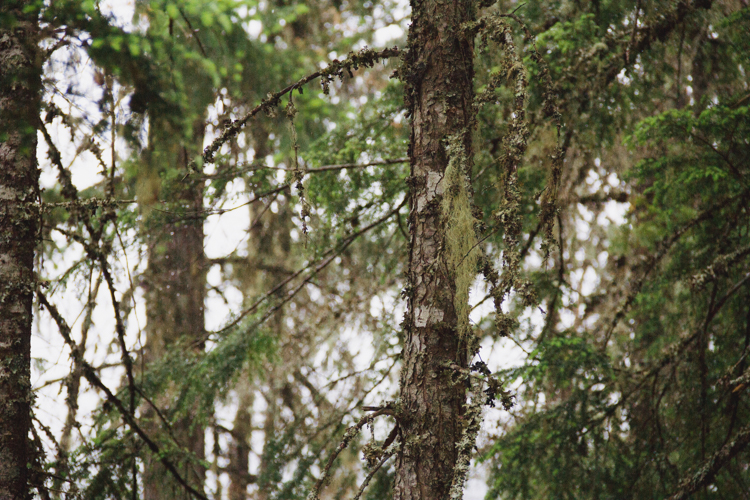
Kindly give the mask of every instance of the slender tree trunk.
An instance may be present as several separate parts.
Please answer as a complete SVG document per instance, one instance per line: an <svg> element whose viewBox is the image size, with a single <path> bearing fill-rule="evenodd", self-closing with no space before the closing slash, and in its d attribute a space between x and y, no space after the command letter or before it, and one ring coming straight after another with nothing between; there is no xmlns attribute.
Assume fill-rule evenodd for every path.
<svg viewBox="0 0 750 500"><path fill-rule="evenodd" d="M398 456L394 500L442 500L448 497L458 455L457 444L462 435L462 416L466 399L465 385L452 380L453 372L448 366L453 362L465 367L467 362L466 347L459 330L459 315L457 311L455 274L445 259L446 218L442 213L446 169L449 163L448 140L454 138L462 151L464 168L472 159L471 138L474 123L473 100L473 39L463 35L462 24L475 19L474 0L412 1L412 21L404 72L407 105L412 119L410 150L411 168L410 257L408 274L409 292L401 378L400 426L405 442Z"/></svg>
<svg viewBox="0 0 750 500"><path fill-rule="evenodd" d="M203 248L203 194L200 182L189 180L183 185L173 186L170 192L160 193L160 197L168 199L167 212L152 212L148 224L149 263L145 281L147 312L147 342L145 356L146 367L180 345L191 346L198 351L202 350L205 331L206 260ZM148 159L153 171L184 170L191 154L168 133L169 126L154 119L150 140L152 153ZM147 459L144 469L144 496L145 500L190 499L189 493L171 479L158 460ZM204 427L187 416L172 424L172 434L181 447L200 460L205 456ZM202 490L206 469L193 461L175 460L183 477L196 489ZM154 402L163 409L173 408L175 394L157 395ZM192 143L201 146L204 134L203 119L195 122ZM153 422L153 430L161 427L152 410L144 407L144 415Z"/></svg>
<svg viewBox="0 0 750 500"><path fill-rule="evenodd" d="M31 457L29 435L31 423L30 405L32 400L30 388L30 344L32 320L32 304L35 287L33 268L39 212L31 206L39 197L36 151L37 146L36 125L39 113L41 81L41 55L38 49L38 8L29 1L3 0L0 4L0 499L19 500L30 498L29 477Z"/></svg>
<svg viewBox="0 0 750 500"><path fill-rule="evenodd" d="M252 436L252 410L254 399L253 388L247 384L243 384L236 390L240 393L239 404L234 420L233 437L229 450L229 477L230 483L228 491L228 500L247 500L247 487L254 479L249 474L249 464L250 444Z"/></svg>
<svg viewBox="0 0 750 500"><path fill-rule="evenodd" d="M233 424L232 441L229 448L230 472L229 500L244 500L247 496L247 488L252 479L249 473L249 457L252 434L252 408L256 386L248 381L244 381L235 388L239 397L239 404ZM264 227L264 203L260 199L248 205L249 219L253 225L247 229L250 235L249 258L260 260L273 257L273 234L268 234ZM237 277L243 292L248 298L267 289L263 273L253 266L243 266ZM265 121L260 118L252 129L254 161L263 161L271 151L269 147L269 134ZM263 494L261 489L257 494L260 499ZM278 323L278 313L273 320Z"/></svg>

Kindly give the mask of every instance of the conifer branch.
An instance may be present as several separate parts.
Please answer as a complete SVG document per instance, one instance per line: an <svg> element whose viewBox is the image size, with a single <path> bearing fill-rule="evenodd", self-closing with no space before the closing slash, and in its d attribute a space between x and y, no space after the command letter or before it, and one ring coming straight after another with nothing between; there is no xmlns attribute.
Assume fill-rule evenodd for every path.
<svg viewBox="0 0 750 500"><path fill-rule="evenodd" d="M334 461L343 450L347 448L350 443L367 423L369 423L377 417L383 415L393 415L394 411L388 404L386 406L371 414L363 416L356 424L349 427L346 431L341 441L329 458L320 477L317 481L309 495L307 496L307 500L318 500L320 492L327 478Z"/></svg>
<svg viewBox="0 0 750 500"><path fill-rule="evenodd" d="M694 493L711 483L719 471L750 444L750 426L747 426L740 430L733 440L725 445L706 461L692 474L686 477L681 481L677 492L670 496L668 500L687 500Z"/></svg>
<svg viewBox="0 0 750 500"><path fill-rule="evenodd" d="M323 269L328 266L333 259L340 254L352 243L360 236L389 219L391 217L399 212L406 203L406 199L396 207L380 218L344 239L342 243L336 248L328 250L320 260L316 262L312 262L292 274L274 287L250 306L239 313L235 319L219 330L207 333L207 337L214 334L221 334L236 326L247 316L255 312L266 300L275 295L293 280L307 271L312 269L309 275L305 278L301 284L287 294L283 301L272 308L263 318L259 323L261 323L273 312L274 312L293 298L300 289L311 280Z"/></svg>
<svg viewBox="0 0 750 500"><path fill-rule="evenodd" d="M181 486L187 491L200 500L208 500L208 498L187 483L174 466L163 454L159 447L138 424L133 414L125 408L123 403L101 380L96 373L95 369L85 360L76 343L72 338L70 327L59 312L55 305L51 304L41 290L37 290L37 295L41 304L47 309L55 322L64 340L69 347L76 363L83 368L83 374L89 383L104 393L107 401L115 407L129 426L142 440Z"/></svg>
<svg viewBox="0 0 750 500"><path fill-rule="evenodd" d="M379 462L375 466L368 474L364 480L353 500L359 500L367 487L374 476L382 467L398 450L399 446L397 445L390 447L392 449L386 450Z"/></svg>
<svg viewBox="0 0 750 500"><path fill-rule="evenodd" d="M604 350L608 344L612 334L619 321L624 317L645 283L647 278L657 265L679 239L692 228L709 219L715 212L724 208L736 201L745 199L750 193L746 190L741 193L733 197L729 198L718 204L708 208L660 242L655 253L649 259L641 276L631 285L631 289L611 320L602 343L601 349Z"/></svg>
<svg viewBox="0 0 750 500"><path fill-rule="evenodd" d="M345 72L352 76L352 71L362 66L371 68L377 60L400 56L402 52L396 46L378 51L370 49L363 49L356 53L350 52L347 59L343 61L334 60L330 65L305 77L275 93L271 93L256 106L241 118L230 123L214 141L203 150L202 159L204 164L215 162L215 155L222 145L239 134L248 121L262 111L271 111L279 105L282 97L297 89L302 93L302 87L308 83L318 78L322 78L323 91L327 94L330 83L336 77L342 78ZM189 165L189 173L198 170L194 159Z"/></svg>

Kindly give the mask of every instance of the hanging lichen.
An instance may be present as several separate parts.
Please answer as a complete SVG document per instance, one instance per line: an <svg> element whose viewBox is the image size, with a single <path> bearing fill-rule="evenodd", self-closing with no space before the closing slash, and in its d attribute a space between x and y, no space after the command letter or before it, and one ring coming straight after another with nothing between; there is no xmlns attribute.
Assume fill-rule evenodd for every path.
<svg viewBox="0 0 750 500"><path fill-rule="evenodd" d="M511 131L506 139L515 139L505 143L511 150L509 156L519 161L525 150L528 133L525 127L518 126L523 120L525 111L524 102L526 98L528 83L526 76L527 69L522 59L518 56L513 38L513 31L504 19L511 19L519 24L524 33L530 59L538 65L538 81L542 88L543 101L542 108L544 116L552 121L557 133L557 144L550 157L551 162L547 185L541 194L540 205L540 215L543 238L542 249L546 257L551 249L558 245L553 234L554 222L557 211L557 193L561 177L565 150L562 139L563 120L548 65L539 52L533 34L517 15L492 13L466 26L467 31L480 37L478 47L479 51L485 50L491 41L500 46L505 53L505 62L499 71L492 74L484 90L476 95L474 106L478 111L484 104L497 102L496 89L504 84L513 86L516 106Z"/></svg>
<svg viewBox="0 0 750 500"><path fill-rule="evenodd" d="M486 104L497 102L496 89L504 85L512 88L514 97L514 107L508 133L503 139L503 153L498 161L501 168L503 181L500 187L503 194L498 210L493 214L493 218L504 229L502 267L502 277L495 269L491 259L485 256L482 260L482 272L489 285L495 308L497 333L502 336L508 336L514 325L514 321L502 311L502 303L512 290L525 294L522 298L525 304L533 300L533 290L521 277L521 259L518 248L522 226L520 207L521 194L518 185L518 169L522 162L526 150L529 133L526 117L526 106L528 85L526 66L518 55L511 28L500 15L490 15L482 18L471 24L466 26L467 32L479 36L478 49L485 50L491 41L501 48L505 56L500 70L491 75L486 88L475 96L474 107L478 110Z"/></svg>
<svg viewBox="0 0 750 500"><path fill-rule="evenodd" d="M304 172L300 167L299 162L299 147L296 128L294 122L294 118L297 114L297 110L293 103L292 93L290 94L288 104L285 109L285 113L289 120L293 151L292 162L292 180L300 198L301 208L300 216L302 224L302 230L306 237L308 230L306 219L311 213L309 203L305 195L305 190L303 182Z"/></svg>
<svg viewBox="0 0 750 500"><path fill-rule="evenodd" d="M469 470L471 459L483 418L483 406L495 407L495 401L499 400L507 412L514 404L510 392L503 389L502 384L492 373L484 362L480 360L473 364L468 368L462 368L454 364L447 367L453 370L457 384L465 384L469 386L470 399L464 404L465 411L462 417L463 428L460 440L456 444L458 454L449 493L450 500L461 500Z"/></svg>
<svg viewBox="0 0 750 500"><path fill-rule="evenodd" d="M464 26L468 35L479 36L478 51L486 50L491 42L497 45L504 53L504 60L499 70L491 75L485 88L475 96L474 106L477 111L486 104L497 103L497 89L505 85L513 91L513 110L508 132L503 139L503 153L498 160L502 173L501 189L504 194L499 207L493 214L494 218L504 231L503 244L502 277L488 256L483 254L481 268L493 298L496 314L496 325L500 336L508 336L516 322L501 309L503 302L514 289L526 307L536 303L536 294L530 282L521 277L521 256L518 249L522 227L522 221L520 209L521 195L518 184L518 170L523 160L528 144L529 133L526 116L526 105L529 83L527 77L528 70L516 47L513 30L505 19L511 19L518 23L524 32L531 58L539 67L538 79L543 89L543 110L545 117L551 119L557 131L558 143L552 154L547 186L540 194L540 221L543 237L542 249L546 258L551 248L558 245L553 236L554 223L557 212L557 193L562 171L564 148L561 143L562 118L557 105L552 80L546 63L537 50L532 34L519 17L512 14L502 14L492 13Z"/></svg>
<svg viewBox="0 0 750 500"><path fill-rule="evenodd" d="M471 402L467 404L466 411L463 417L465 425L460 441L456 445L458 452L458 457L454 469L454 473L449 495L450 500L461 500L463 497L464 486L468 475L473 450L476 444L477 436L480 430L483 417L482 413L483 399L480 394L473 394Z"/></svg>
<svg viewBox="0 0 750 500"><path fill-rule="evenodd" d="M444 250L444 261L455 282L455 291L453 302L457 317L457 332L462 339L470 339L469 308L469 290L476 276L478 250L475 229L476 220L473 214L466 173L468 161L461 134L448 137L447 151L449 159L444 178L444 193L441 205L441 210L445 229ZM471 350L474 342L470 342L466 345Z"/></svg>

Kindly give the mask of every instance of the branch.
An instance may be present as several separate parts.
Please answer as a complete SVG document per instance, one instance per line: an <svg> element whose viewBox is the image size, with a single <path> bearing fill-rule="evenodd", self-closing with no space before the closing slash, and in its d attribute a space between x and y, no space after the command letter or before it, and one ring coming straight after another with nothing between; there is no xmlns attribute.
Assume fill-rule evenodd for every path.
<svg viewBox="0 0 750 500"><path fill-rule="evenodd" d="M130 200L124 199L120 200L114 199L90 198L86 199L78 199L74 201L47 203L43 202L41 203L35 202L26 204L29 206L39 207L43 212L53 208L61 208L69 210L74 209L84 209L92 211L101 208L111 208L120 205L138 203L135 199Z"/></svg>
<svg viewBox="0 0 750 500"><path fill-rule="evenodd" d="M322 166L321 167L303 170L303 174L310 173L314 173L326 171L334 171L338 170L362 168L371 166L390 165L409 162L409 158L398 158L396 159L392 159L372 162L361 164L354 163Z"/></svg>
<svg viewBox="0 0 750 500"><path fill-rule="evenodd" d="M380 461L376 465L369 473L363 482L358 492L353 500L359 500L361 496L371 480L374 476L387 461L392 457L399 448L399 446L395 446L390 450L385 452Z"/></svg>
<svg viewBox="0 0 750 500"><path fill-rule="evenodd" d="M320 477L307 498L307 500L318 500L320 491L336 458L348 445L367 423L371 422L375 418L381 415L393 415L393 410L389 405L371 414L363 416L356 424L348 428L338 446L331 455Z"/></svg>
<svg viewBox="0 0 750 500"><path fill-rule="evenodd" d="M600 204L612 201L623 203L629 202L630 194L624 191L611 191L613 192L606 193L598 192L591 194L581 196L577 199L570 200L573 202L584 204Z"/></svg>
<svg viewBox="0 0 750 500"><path fill-rule="evenodd" d="M361 164L357 163L326 165L316 168L301 169L303 174L350 169L356 169L374 166L390 165L409 162L409 158L396 158L370 162ZM224 170L211 174L204 174L200 176L201 180L222 179L245 173L263 170L296 171L292 168L263 165L253 165L252 163L248 166L242 167L238 167L233 170Z"/></svg>
<svg viewBox="0 0 750 500"><path fill-rule="evenodd" d="M114 281L109 269L105 254L98 247L93 244L88 242L78 234L55 228L59 231L83 246L86 253L92 260L99 263L103 275L107 284L114 310L116 326L116 331L121 352L121 357L126 370L127 377L130 395L130 402L131 412L135 412L135 384L133 372L133 363L125 342L125 328L120 310L120 304L116 297Z"/></svg>
<svg viewBox="0 0 750 500"><path fill-rule="evenodd" d="M647 278L661 260L668 252L671 248L684 234L695 226L709 219L717 211L725 208L732 203L748 196L749 191L745 190L736 196L729 198L718 204L708 208L669 236L660 242L656 251L645 265L645 269L642 275L631 285L631 289L611 320L602 343L601 349L604 350L608 344L612 334L619 321L624 318L627 312L642 288Z"/></svg>
<svg viewBox="0 0 750 500"><path fill-rule="evenodd" d="M620 407L648 381L652 377L656 379L660 371L667 366L674 362L679 361L679 356L699 337L705 326L699 326L689 335L685 337L678 343L668 348L660 360L649 369L640 370L639 373L644 373L641 378L628 392L623 392L622 397L608 408L602 416L592 421L600 422L612 415L616 408ZM735 283L708 311L704 323L706 325L711 322L733 295L750 281L750 273L747 273L744 278Z"/></svg>
<svg viewBox="0 0 750 500"><path fill-rule="evenodd" d="M345 71L350 74L361 66L369 67L373 66L376 60L399 56L402 52L396 47L376 51L369 49L363 49L356 53L350 52L348 58L343 61L334 60L329 66L322 70L317 71L305 77L277 92L269 95L240 119L234 121L225 128L219 137L206 147L202 155L203 163L214 163L216 153L224 144L237 135L248 121L260 112L270 110L279 105L283 96L297 89L302 93L302 86L322 76L324 92L327 93L328 86L334 77L342 77ZM193 160L188 167L190 172L197 171L195 160Z"/></svg>
<svg viewBox="0 0 750 500"><path fill-rule="evenodd" d="M91 385L101 390L105 395L107 401L117 409L133 432L137 434L175 479L181 485L191 494L201 500L208 500L207 497L189 485L179 473L175 467L163 454L159 447L145 432L137 423L133 414L128 411L121 400L113 394L111 390L105 385L97 375L94 369L83 357L78 347L71 337L71 330L55 306L49 303L45 295L38 289L37 294L41 303L50 313L66 343L71 349L71 354L78 365L82 367L84 376Z"/></svg>
<svg viewBox="0 0 750 500"><path fill-rule="evenodd" d="M690 495L712 482L718 472L750 444L750 425L740 430L733 441L725 445L710 458L693 474L685 478L681 481L677 492L670 496L668 500L683 500L688 499Z"/></svg>
<svg viewBox="0 0 750 500"><path fill-rule="evenodd" d="M121 357L126 370L130 399L130 411L135 413L135 382L133 372L133 362L125 342L125 328L120 310L120 304L116 297L114 282L105 257L103 253L97 251L101 269L108 287L115 315L116 331L121 352Z"/></svg>
<svg viewBox="0 0 750 500"><path fill-rule="evenodd" d="M636 59L635 54L640 54L650 47L655 42L664 41L671 33L689 15L696 10L701 9L709 10L713 4L713 0L679 0L674 6L672 10L664 12L659 18L659 22L642 28L637 30L639 37L632 36L625 49L624 56L626 63L634 63ZM614 74L612 78L620 71L614 71L614 67L610 72ZM633 34L635 35L635 28Z"/></svg>
<svg viewBox="0 0 750 500"><path fill-rule="evenodd" d="M406 198L402 203L379 219L375 221L347 237L339 247L328 251L302 283L288 294L281 303L271 309L270 313L274 312L289 301L302 287L311 280L335 258L360 236L378 225L384 222L397 213L406 203ZM257 310L261 304L269 298L273 296L290 282L303 273L313 267L315 263L313 262L297 271L281 282L249 307L241 312L235 319L219 330L214 332L210 332L206 335L222 333L239 324L243 318ZM267 313L260 322L264 321L268 317Z"/></svg>

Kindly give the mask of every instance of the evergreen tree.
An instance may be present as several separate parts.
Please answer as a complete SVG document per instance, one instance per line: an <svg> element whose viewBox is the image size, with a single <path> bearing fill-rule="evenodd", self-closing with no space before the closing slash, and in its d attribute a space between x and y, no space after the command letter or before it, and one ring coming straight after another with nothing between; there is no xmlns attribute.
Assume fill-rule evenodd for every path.
<svg viewBox="0 0 750 500"><path fill-rule="evenodd" d="M42 239L36 271L45 286L37 286L40 331L53 319L73 360L70 372L48 384L67 389L68 414L59 433L38 419L23 459L41 474L40 495L65 497L326 498L462 498L475 446L489 466L489 498L742 498L748 488L747 456L748 246L748 7L740 1L475 2L412 1L407 46L367 49L377 26L397 24L387 2L257 2L138 1L134 26L124 29L95 2L56 1L12 17L42 20L40 58L75 45L49 68L92 68L97 93L59 88L51 71L42 104L8 71L1 87L15 96L9 109L33 127L10 127L5 144L21 144L19 131L39 129L49 152L42 172L56 171L58 184L23 201L32 207L41 195L42 215L14 212L2 222ZM237 247L217 256L204 254L204 226L235 209L249 210L249 223ZM102 169L101 183L79 190L72 179L81 154L90 154ZM223 297L230 312L215 331L205 328L205 305ZM67 127L76 154L61 153L54 127ZM79 415L81 396L102 402L92 414ZM517 364L490 353L517 345ZM104 309L113 321L113 334L97 323ZM31 456L44 442L52 452L45 461ZM136 312L146 307L146 346ZM483 417L499 423L478 439Z"/></svg>
<svg viewBox="0 0 750 500"><path fill-rule="evenodd" d="M476 273L474 221L470 203L468 180L473 164L472 137L475 120L473 101L473 35L464 28L476 18L476 2L414 2L407 55L403 69L407 109L411 118L410 155L411 165L409 266L407 271L408 311L406 315L400 401L396 416L402 436L402 445L399 451L394 496L398 499L461 498L463 469L468 465L465 455L473 445L459 447L461 439L470 439L478 416L466 411L466 385L455 378L455 369L466 370L477 347L468 323L468 290Z"/></svg>

